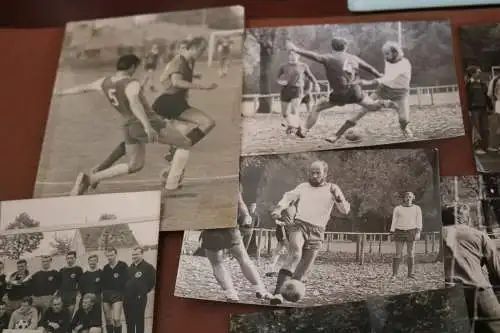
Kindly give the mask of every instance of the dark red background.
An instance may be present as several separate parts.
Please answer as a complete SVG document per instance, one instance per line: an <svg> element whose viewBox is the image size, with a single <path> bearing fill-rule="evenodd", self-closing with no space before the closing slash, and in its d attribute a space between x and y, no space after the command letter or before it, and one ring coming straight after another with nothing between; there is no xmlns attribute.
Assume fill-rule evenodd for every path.
<svg viewBox="0 0 500 333"><path fill-rule="evenodd" d="M33 189L46 118L63 34L63 24L67 21L206 7L233 5L239 4L246 6L247 26L311 24L317 23L417 19L451 19L456 33L458 24L473 24L500 21L500 9L487 8L479 10L463 9L459 10L380 14L357 17L350 16L344 1L298 0L243 0L239 2L219 0L185 0L181 1L129 0L116 1L112 0L3 0L0 12L0 25L6 29L0 30L0 68L2 76L0 83L0 200L6 200L30 198ZM227 332L229 315L235 313L264 310L262 307L226 304L175 298L173 294L182 237L182 232L161 234L155 332L183 332L188 333ZM441 175L462 175L475 174L469 137L408 145L404 147L440 147ZM460 60L458 50L458 44L455 37L455 46L457 65ZM461 78L461 69L457 66Z"/></svg>

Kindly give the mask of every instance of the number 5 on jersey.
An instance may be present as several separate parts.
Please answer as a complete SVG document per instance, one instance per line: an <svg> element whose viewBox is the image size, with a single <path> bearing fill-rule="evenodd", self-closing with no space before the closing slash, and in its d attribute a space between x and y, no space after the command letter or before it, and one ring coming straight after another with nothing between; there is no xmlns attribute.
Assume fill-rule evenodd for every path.
<svg viewBox="0 0 500 333"><path fill-rule="evenodd" d="M119 106L119 102L116 96L116 89L108 89L107 92L107 96L110 102L114 107L118 107Z"/></svg>

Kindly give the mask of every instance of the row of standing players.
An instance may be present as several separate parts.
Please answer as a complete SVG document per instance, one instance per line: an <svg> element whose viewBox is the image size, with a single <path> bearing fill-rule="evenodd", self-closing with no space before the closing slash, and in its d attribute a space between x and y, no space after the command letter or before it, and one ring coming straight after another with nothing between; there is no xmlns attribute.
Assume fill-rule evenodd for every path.
<svg viewBox="0 0 500 333"><path fill-rule="evenodd" d="M155 287L156 269L142 258L144 251L140 246L132 249L132 264L128 265L119 259L115 248L106 249L105 254L108 262L101 270L98 266L99 258L97 254L88 255L88 270L84 271L76 263L77 257L74 251L66 253L66 266L58 270L51 267L52 256L41 256L42 269L30 274L26 260L18 260L16 273L0 275L2 302L0 306L0 329L31 328L43 327L46 332L55 333L102 333L102 309L106 318L106 333L122 333L122 310L124 311L127 328L127 333L144 333L144 324L147 296Z"/></svg>

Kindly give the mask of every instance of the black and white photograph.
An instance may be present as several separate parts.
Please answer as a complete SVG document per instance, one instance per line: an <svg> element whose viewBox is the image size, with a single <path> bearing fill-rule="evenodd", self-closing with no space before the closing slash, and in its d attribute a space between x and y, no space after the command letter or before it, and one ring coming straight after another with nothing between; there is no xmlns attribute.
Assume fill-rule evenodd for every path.
<svg viewBox="0 0 500 333"><path fill-rule="evenodd" d="M153 323L158 241L160 222L159 209L161 201L161 191L147 191L145 192L106 194L87 196L33 199L1 202L0 233L0 329L4 331L20 332L81 333L152 333Z"/></svg>
<svg viewBox="0 0 500 333"><path fill-rule="evenodd" d="M466 107L470 122L470 135L474 152L474 157L477 170L483 173L493 173L500 172L500 86L497 82L500 74L500 64L498 60L500 56L500 24L490 24L486 25L462 26L459 30L459 36L462 65L465 76L464 81L466 96Z"/></svg>
<svg viewBox="0 0 500 333"><path fill-rule="evenodd" d="M203 229L235 226L238 173L241 140L240 136L243 59L242 55L244 11L240 6L215 8L67 23L45 134L34 192L34 198L74 195L131 192L147 190L164 190L161 230Z"/></svg>
<svg viewBox="0 0 500 333"><path fill-rule="evenodd" d="M490 194L497 190L498 176L491 180L490 174L481 176L443 177L441 185L443 230L445 273L447 284L463 284L468 308L468 312L473 328L473 332L481 332L492 333L500 331L500 261L499 244L500 232L499 226L500 208L500 198Z"/></svg>
<svg viewBox="0 0 500 333"><path fill-rule="evenodd" d="M470 333L470 328L462 287L450 288L385 297L377 297L364 301L333 305L304 309L271 310L260 312L241 314L231 316L230 333L317 333L321 332L344 333L411 333L422 332L445 333Z"/></svg>
<svg viewBox="0 0 500 333"><path fill-rule="evenodd" d="M372 297L407 293L444 287L444 268L440 259L441 225L439 189L438 152L432 149L337 151L251 156L242 157L241 167L238 227L214 230L185 231L174 295L181 297L241 303L295 307L313 306L358 301Z"/></svg>
<svg viewBox="0 0 500 333"><path fill-rule="evenodd" d="M446 21L397 21L391 22L265 27L247 29L244 45L244 75L242 154L247 155L300 152L371 146L456 137L465 135L457 80L450 23Z"/></svg>

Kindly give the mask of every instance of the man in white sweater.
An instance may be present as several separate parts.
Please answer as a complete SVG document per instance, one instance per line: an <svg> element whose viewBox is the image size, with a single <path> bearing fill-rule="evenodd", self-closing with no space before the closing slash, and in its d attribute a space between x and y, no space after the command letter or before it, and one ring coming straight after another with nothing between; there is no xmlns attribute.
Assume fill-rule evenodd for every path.
<svg viewBox="0 0 500 333"><path fill-rule="evenodd" d="M309 169L309 182L299 184L296 188L285 193L271 214L276 221L282 219L282 214L293 203L297 204L295 216L290 219L291 224L287 226L288 232L288 253L287 260L279 271L274 295L271 299L271 305L277 305L283 303L283 298L280 291L284 283L291 279L300 280L304 278L312 266L322 244L326 227L334 207L344 214L348 214L350 210L350 205L339 187L335 184L327 182L328 164L323 161L319 160L312 163Z"/></svg>
<svg viewBox="0 0 500 333"><path fill-rule="evenodd" d="M408 138L414 137L408 126L410 121L410 108L409 103L410 85L412 73L412 65L404 55L401 45L395 42L389 41L383 45L382 50L385 60L385 69L382 77L372 80L361 80L362 86L371 86L376 85L377 89L369 96L374 100L387 100L395 103L399 116L399 123L402 134ZM367 114L372 111L366 108L363 108L350 119L346 121L346 125L342 127L343 131L339 131L336 135L338 139L350 128L356 125L358 121L362 119Z"/></svg>
<svg viewBox="0 0 500 333"><path fill-rule="evenodd" d="M403 203L394 208L390 231L393 235L396 247L395 255L393 259L393 273L392 277L396 279L403 254L403 250L405 243L407 247L407 255L408 277L411 278L415 278L413 271L414 263L414 256L415 242L420 239L420 235L422 230L422 213L421 208L413 203L415 197L412 192L405 192L403 196Z"/></svg>

